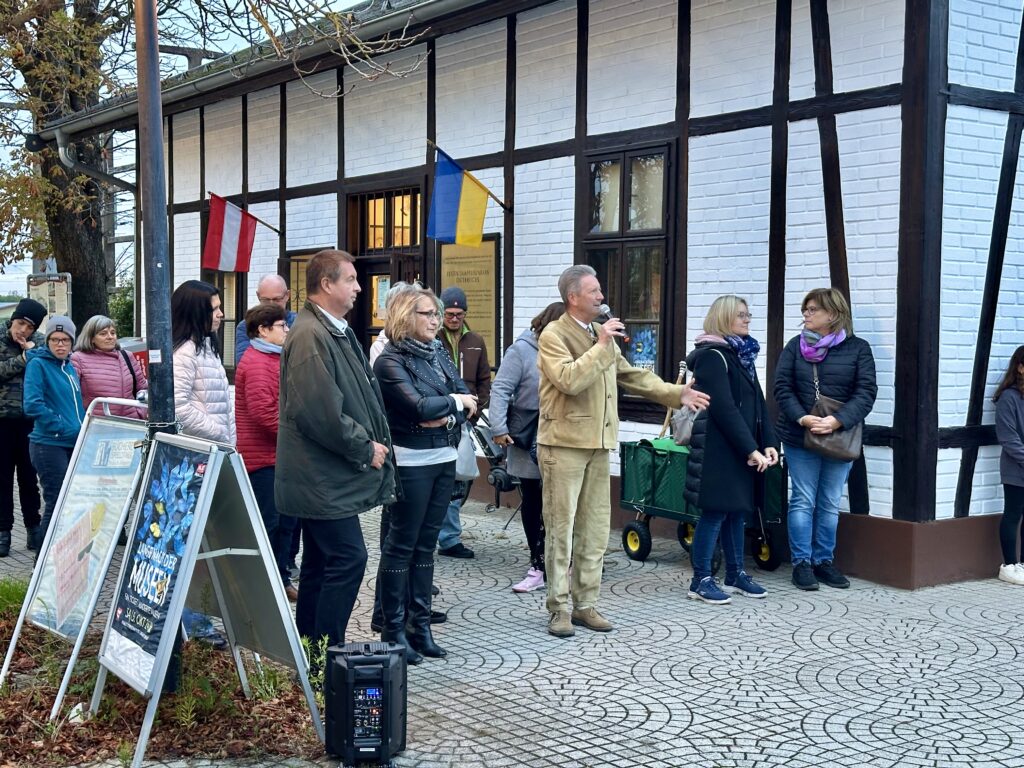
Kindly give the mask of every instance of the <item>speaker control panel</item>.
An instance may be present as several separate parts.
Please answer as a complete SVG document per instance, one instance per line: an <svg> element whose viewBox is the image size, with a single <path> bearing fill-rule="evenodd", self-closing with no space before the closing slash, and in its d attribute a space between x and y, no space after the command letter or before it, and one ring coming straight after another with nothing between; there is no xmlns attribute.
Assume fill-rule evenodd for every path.
<svg viewBox="0 0 1024 768"><path fill-rule="evenodd" d="M359 739L382 739L382 722L383 688L377 687L356 686L353 691L353 718L354 738Z"/></svg>

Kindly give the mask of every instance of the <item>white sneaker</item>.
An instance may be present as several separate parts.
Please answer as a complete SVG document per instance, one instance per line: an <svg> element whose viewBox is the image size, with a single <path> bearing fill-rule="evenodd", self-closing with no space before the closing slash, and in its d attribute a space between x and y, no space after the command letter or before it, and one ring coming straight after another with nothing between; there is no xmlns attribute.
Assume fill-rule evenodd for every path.
<svg viewBox="0 0 1024 768"><path fill-rule="evenodd" d="M1006 565L1004 564L999 567L998 579L1005 581L1005 582L1017 585L1024 585L1024 568L1021 567L1021 564L1014 564Z"/></svg>
<svg viewBox="0 0 1024 768"><path fill-rule="evenodd" d="M522 581L512 587L512 591L518 593L526 593L534 591L545 586L545 573L531 566L526 576Z"/></svg>

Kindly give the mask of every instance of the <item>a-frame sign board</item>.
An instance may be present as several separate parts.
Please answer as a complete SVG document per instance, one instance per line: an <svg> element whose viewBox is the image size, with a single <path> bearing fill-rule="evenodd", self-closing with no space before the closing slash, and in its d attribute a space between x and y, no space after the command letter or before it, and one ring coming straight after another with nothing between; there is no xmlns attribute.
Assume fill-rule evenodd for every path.
<svg viewBox="0 0 1024 768"><path fill-rule="evenodd" d="M98 712L108 671L149 699L132 765L141 766L184 607L222 618L245 695L250 692L238 649L239 645L296 669L319 737L324 740L323 726L309 681L305 658L265 530L240 456L227 446L188 437L158 434L152 443L129 538L99 653L100 668L89 711Z"/></svg>
<svg viewBox="0 0 1024 768"><path fill-rule="evenodd" d="M0 672L0 685L6 679L21 631L26 620L74 643L72 653L50 713L50 721L57 717L113 558L120 530L126 521L142 468L142 447L148 436L146 422L109 415L105 406L112 404L139 406L137 402L117 399L97 399L91 405L79 434L57 502Z"/></svg>

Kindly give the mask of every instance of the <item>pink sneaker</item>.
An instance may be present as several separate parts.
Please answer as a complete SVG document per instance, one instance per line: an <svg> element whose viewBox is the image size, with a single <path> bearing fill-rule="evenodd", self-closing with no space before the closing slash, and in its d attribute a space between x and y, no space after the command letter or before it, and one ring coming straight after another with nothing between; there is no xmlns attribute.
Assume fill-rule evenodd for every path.
<svg viewBox="0 0 1024 768"><path fill-rule="evenodd" d="M518 593L527 593L545 587L545 576L543 572L533 567L528 570L526 577L520 582L512 587L512 591Z"/></svg>

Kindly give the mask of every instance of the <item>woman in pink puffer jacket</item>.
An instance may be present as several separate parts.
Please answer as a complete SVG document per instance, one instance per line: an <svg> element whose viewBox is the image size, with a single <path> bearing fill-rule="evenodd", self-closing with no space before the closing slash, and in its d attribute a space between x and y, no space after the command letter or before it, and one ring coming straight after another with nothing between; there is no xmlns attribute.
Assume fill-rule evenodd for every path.
<svg viewBox="0 0 1024 768"><path fill-rule="evenodd" d="M87 321L78 336L71 359L72 364L79 376L83 403L87 409L95 398L110 397L137 400L139 393L148 390L148 382L139 360L119 347L115 323L111 318L97 314ZM110 414L145 420L148 414L145 407L110 406Z"/></svg>

